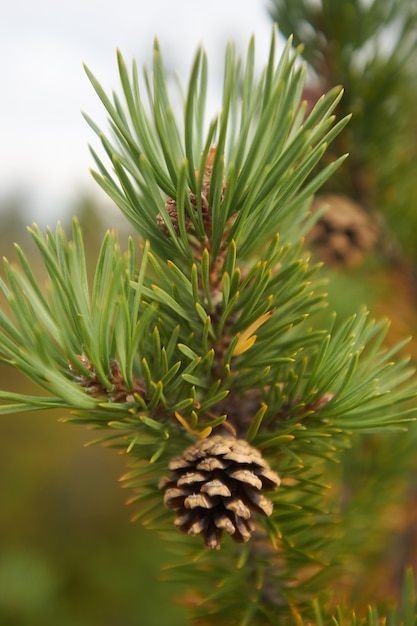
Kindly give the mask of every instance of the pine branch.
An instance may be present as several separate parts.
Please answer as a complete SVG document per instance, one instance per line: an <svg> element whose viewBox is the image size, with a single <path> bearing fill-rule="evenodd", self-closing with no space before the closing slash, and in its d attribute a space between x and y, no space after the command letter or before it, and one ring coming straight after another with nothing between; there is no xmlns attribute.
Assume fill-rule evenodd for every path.
<svg viewBox="0 0 417 626"><path fill-rule="evenodd" d="M158 528L182 555L183 565L177 570L190 577L201 606L191 612L200 623L277 624L294 615L308 616L312 594L326 602L325 582L335 575L338 554L337 509L322 479L352 440L352 431L370 432L405 427L416 411L408 404L417 392L407 360L390 361L401 346L387 352L382 346L388 325L368 320L366 312L340 323L323 313L325 295L300 241L300 231L309 224L308 199L342 162L343 156L315 171L329 143L340 133L349 118L336 122L333 113L342 95L339 88L322 97L308 116L301 100L305 73L288 43L279 62L275 58L276 36L274 31L268 64L259 80L255 80L253 40L243 69L231 46L227 49L222 110L205 131L206 57L200 50L193 65L181 121L174 115L159 47L155 44L153 74L145 73L145 104L135 64L130 75L120 54L118 60L124 100L108 97L90 71L86 70L109 115L110 139L89 119L112 166L111 172L95 152L97 181L127 216L144 241L139 254L131 240L122 254L114 232L105 236L93 276L89 276L80 229L75 220L69 241L59 224L55 233L30 229L49 279L44 293L24 253L18 248L19 267L5 262L6 279L0 283L10 310L0 315L0 359L36 383L47 397L1 392L1 413L58 406L71 412L68 419L104 431L97 440L126 454L131 466L123 479L142 522ZM207 547L221 549L220 555L204 549L196 535L201 535ZM227 533L241 546L222 538Z"/></svg>

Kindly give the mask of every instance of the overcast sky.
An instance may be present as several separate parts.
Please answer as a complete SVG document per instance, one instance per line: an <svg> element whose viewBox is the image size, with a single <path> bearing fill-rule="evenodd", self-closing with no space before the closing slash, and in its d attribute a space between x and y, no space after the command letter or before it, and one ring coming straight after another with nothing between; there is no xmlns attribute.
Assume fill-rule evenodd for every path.
<svg viewBox="0 0 417 626"><path fill-rule="evenodd" d="M243 55L251 35L255 33L258 65L262 67L267 58L272 23L267 12L267 0L38 0L12 0L2 7L0 26L0 208L9 197L20 193L28 205L28 222L50 223L61 217L83 191L95 192L95 185L88 171L93 164L86 144L95 142L94 136L80 114L82 109L102 125L103 110L82 68L83 61L87 64L107 90L118 88L115 51L118 46L128 62L134 55L140 66L150 61L154 36L158 36L164 56L170 67L177 70L185 83L197 47L202 44L208 53L212 92L220 79L226 43L232 38Z"/></svg>

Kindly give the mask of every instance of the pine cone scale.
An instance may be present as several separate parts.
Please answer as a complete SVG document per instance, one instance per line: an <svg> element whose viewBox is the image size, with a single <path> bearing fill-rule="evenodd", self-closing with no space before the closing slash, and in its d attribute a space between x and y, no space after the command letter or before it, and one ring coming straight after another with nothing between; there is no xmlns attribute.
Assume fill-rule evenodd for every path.
<svg viewBox="0 0 417 626"><path fill-rule="evenodd" d="M278 478L278 485L277 482L277 474L273 471L268 468L266 468L257 474L258 478L262 481L262 487L267 490L274 489L278 487L280 482Z"/></svg>
<svg viewBox="0 0 417 626"><path fill-rule="evenodd" d="M248 521L242 519L236 516L236 530L232 538L238 543L246 543L251 537L252 533L254 529L253 525Z"/></svg>
<svg viewBox="0 0 417 626"><path fill-rule="evenodd" d="M262 482L254 473L247 469L240 469L228 472L227 472L230 477L243 483L246 483L258 489L262 489Z"/></svg>
<svg viewBox="0 0 417 626"><path fill-rule="evenodd" d="M193 493L185 498L183 504L186 508L193 509L199 508L208 509L212 509L216 506L216 502L205 494L203 493Z"/></svg>
<svg viewBox="0 0 417 626"><path fill-rule="evenodd" d="M217 479L205 483L201 488L201 492L207 493L210 497L214 496L231 497L231 492L227 485Z"/></svg>
<svg viewBox="0 0 417 626"><path fill-rule="evenodd" d="M236 515L245 520L250 519L251 515L251 509L245 505L241 500L237 498L233 498L226 502L225 503L225 508L232 512Z"/></svg>
<svg viewBox="0 0 417 626"><path fill-rule="evenodd" d="M205 544L207 548L212 549L216 549L216 550L220 549L220 542L222 534L222 529L217 528L215 525L211 525L205 534Z"/></svg>
<svg viewBox="0 0 417 626"><path fill-rule="evenodd" d="M167 507L171 509L175 509L183 502L184 498L184 490L179 488L171 487L166 490L164 498L164 503Z"/></svg>
<svg viewBox="0 0 417 626"><path fill-rule="evenodd" d="M253 490L247 493L249 500L250 498L251 507L269 517L272 514L273 506L270 500L260 493Z"/></svg>
<svg viewBox="0 0 417 626"><path fill-rule="evenodd" d="M202 533L207 529L209 522L208 518L200 518L191 525L188 530L188 534L193 535L197 535Z"/></svg>
<svg viewBox="0 0 417 626"><path fill-rule="evenodd" d="M203 471L212 472L217 469L223 470L227 468L230 464L227 462L223 461L219 458L213 457L209 457L204 459L199 463L197 464L196 468Z"/></svg>
<svg viewBox="0 0 417 626"><path fill-rule="evenodd" d="M178 487L189 484L193 484L197 482L205 482L208 476L207 473L197 472L189 472L180 477L176 483Z"/></svg>
<svg viewBox="0 0 417 626"><path fill-rule="evenodd" d="M213 518L215 524L218 529L225 530L228 534L232 535L235 533L236 529L235 525L232 522L230 518L223 510L217 510Z"/></svg>

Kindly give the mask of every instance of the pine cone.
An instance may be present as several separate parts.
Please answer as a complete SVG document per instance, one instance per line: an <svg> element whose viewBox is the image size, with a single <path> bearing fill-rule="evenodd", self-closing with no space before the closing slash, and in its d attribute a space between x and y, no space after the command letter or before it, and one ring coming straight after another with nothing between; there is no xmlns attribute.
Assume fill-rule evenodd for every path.
<svg viewBox="0 0 417 626"><path fill-rule="evenodd" d="M216 435L199 441L186 449L182 455L171 460L168 467L172 472L170 476L161 479L159 487L165 491L164 503L167 507L177 511L176 526L180 531L192 535L202 534L207 548L219 549L223 530L231 535L236 542L241 543L248 541L254 528L251 518L253 512L259 512L267 516L272 515L273 503L261 493L262 489L271 490L276 489L280 483L278 475L271 469L259 451L249 445L245 440Z"/></svg>
<svg viewBox="0 0 417 626"><path fill-rule="evenodd" d="M107 389L99 379L93 365L85 355L76 355L79 360L90 373L90 377L79 373L75 364L69 363L69 370L73 373L75 382L87 390L90 395L96 398L106 398L112 402L133 402L135 393L145 397L145 392L144 387L138 379L134 378L134 385L133 389L128 389L124 380L120 366L117 361L112 361L110 365L110 372L109 381L113 386L112 390Z"/></svg>
<svg viewBox="0 0 417 626"><path fill-rule="evenodd" d="M357 266L362 262L364 257L377 242L380 230L378 225L372 218L361 206L344 196L336 194L326 194L316 198L312 206L312 213L327 205L327 209L314 226L307 236L307 241L313 244L321 260L333 266L343 265L348 266Z"/></svg>
<svg viewBox="0 0 417 626"><path fill-rule="evenodd" d="M201 205L204 228L208 236L211 237L212 220L211 209L209 202L210 187L213 162L216 149L214 145L210 150L207 159L203 176L201 195ZM176 200L168 196L165 206L168 215L176 233L179 234L178 218ZM164 220L160 213L157 216L157 222L162 231L168 236L169 232ZM185 226L188 233L195 234L191 218L186 213L185 218ZM189 197L191 206L197 211L197 197L189 190ZM199 173L196 169L195 173L198 178ZM222 194L225 193L223 189Z"/></svg>

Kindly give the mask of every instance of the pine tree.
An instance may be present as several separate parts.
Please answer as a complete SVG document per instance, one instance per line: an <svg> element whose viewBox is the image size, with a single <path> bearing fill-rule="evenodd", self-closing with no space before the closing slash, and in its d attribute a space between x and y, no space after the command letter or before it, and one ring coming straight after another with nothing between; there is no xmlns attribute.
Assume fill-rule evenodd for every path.
<svg viewBox="0 0 417 626"><path fill-rule="evenodd" d="M404 342L388 349L384 345L388 324L370 319L365 310L341 320L325 309L326 299L318 263L311 263L302 239L318 218L309 211L313 196L344 162L345 155L323 159L329 144L342 135L350 116L334 116L343 94L339 87L332 88L309 109L303 98L306 70L289 40L278 62L274 30L267 64L260 78L255 75L253 39L243 64L230 45L226 54L221 113L206 127L207 56L200 49L195 58L184 98L182 115L175 116L159 45L155 43L152 73L145 71L142 83L135 62L129 70L121 54L117 57L123 97L108 97L90 70L86 71L108 114L111 132L107 135L86 115L99 138L108 163L93 149L96 181L120 208L141 238L139 247L132 236L122 250L115 230L105 235L92 277L88 272L81 229L74 219L70 239L59 224L54 232L32 226L31 232L49 279L44 291L21 247L16 246L19 266L5 262L1 286L9 307L0 317L0 359L35 382L45 396L1 391L1 413L60 407L68 412L67 420L101 431L96 440L125 454L129 467L123 481L132 492L130 500L137 518L160 534L176 553L179 562L167 575L183 582L193 624L270 624L316 622L357 623L351 608L336 608L336 604L350 602L342 584L352 544L348 523L341 524L341 456L359 441L357 434L404 429L414 414L415 381L408 359L400 355ZM406 577L402 609L388 614L390 623L414 624L415 595L411 570ZM363 618L370 625L380 620L376 607Z"/></svg>

